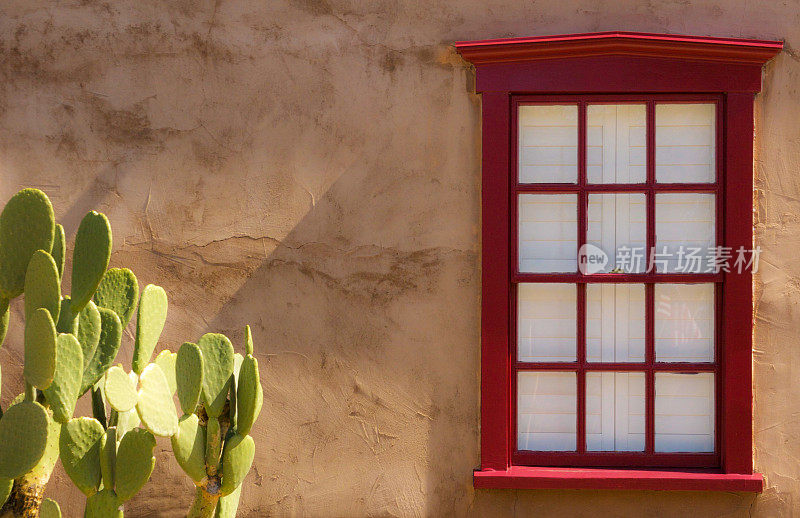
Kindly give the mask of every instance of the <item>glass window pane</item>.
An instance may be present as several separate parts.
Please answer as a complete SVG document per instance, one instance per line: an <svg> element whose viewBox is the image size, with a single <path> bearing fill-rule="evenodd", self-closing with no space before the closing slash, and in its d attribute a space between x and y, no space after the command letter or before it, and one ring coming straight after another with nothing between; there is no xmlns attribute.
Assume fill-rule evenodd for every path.
<svg viewBox="0 0 800 518"><path fill-rule="evenodd" d="M518 449L540 451L568 451L576 449L576 431L577 393L576 376L574 372L519 372L518 377L517 389L518 395L518 420L517 424L518 440Z"/></svg>
<svg viewBox="0 0 800 518"><path fill-rule="evenodd" d="M543 362L576 361L577 289L575 284L524 283L518 285L518 361Z"/></svg>
<svg viewBox="0 0 800 518"><path fill-rule="evenodd" d="M645 376L643 372L587 372L586 377L586 448L590 451L643 451L645 447Z"/></svg>
<svg viewBox="0 0 800 518"><path fill-rule="evenodd" d="M692 374L676 373L655 373L655 452L714 452L715 414L715 393L714 386L715 378L713 373L696 373Z"/></svg>
<svg viewBox="0 0 800 518"><path fill-rule="evenodd" d="M655 346L656 360L663 362L714 362L714 284L655 284Z"/></svg>
<svg viewBox="0 0 800 518"><path fill-rule="evenodd" d="M702 193L663 193L656 195L655 211L656 215L656 249L655 266L659 272L702 273L708 268L708 247L715 247L715 195Z"/></svg>
<svg viewBox="0 0 800 518"><path fill-rule="evenodd" d="M656 172L656 181L662 183L691 183L714 182L716 177L715 140L716 136L715 104L657 104L655 109L656 121L656 148L655 152Z"/></svg>
<svg viewBox="0 0 800 518"><path fill-rule="evenodd" d="M587 359L591 362L643 362L645 350L645 288L643 284L588 284L586 289L587 319Z"/></svg>
<svg viewBox="0 0 800 518"><path fill-rule="evenodd" d="M518 116L518 166L520 183L577 183L577 166L578 110L577 105L540 105L538 106L520 106Z"/></svg>
<svg viewBox="0 0 800 518"><path fill-rule="evenodd" d="M629 273L645 272L646 265L644 260L646 245L646 197L644 193L605 193L588 195L587 243L599 248L608 258L606 265L598 271L588 270L585 264L582 270L586 273L610 272L621 265ZM623 260L624 264L617 264L618 256L620 260L626 249L631 251L635 250L640 258L638 262Z"/></svg>
<svg viewBox="0 0 800 518"><path fill-rule="evenodd" d="M644 183L646 179L646 106L642 104L624 104L622 105L588 105L587 110L587 178L589 183Z"/></svg>
<svg viewBox="0 0 800 518"><path fill-rule="evenodd" d="M573 272L577 270L577 194L522 194L519 198L518 224L519 272Z"/></svg>

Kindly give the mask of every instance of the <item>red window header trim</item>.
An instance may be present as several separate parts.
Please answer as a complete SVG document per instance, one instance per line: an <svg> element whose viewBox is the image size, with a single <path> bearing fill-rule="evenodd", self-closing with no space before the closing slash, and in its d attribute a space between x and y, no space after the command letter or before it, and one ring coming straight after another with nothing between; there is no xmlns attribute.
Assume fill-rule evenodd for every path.
<svg viewBox="0 0 800 518"><path fill-rule="evenodd" d="M619 55L670 58L762 65L784 48L782 41L708 37L613 31L605 32L521 38L497 39L455 42L455 47L465 60L475 64L577 57L588 57L608 55Z"/></svg>

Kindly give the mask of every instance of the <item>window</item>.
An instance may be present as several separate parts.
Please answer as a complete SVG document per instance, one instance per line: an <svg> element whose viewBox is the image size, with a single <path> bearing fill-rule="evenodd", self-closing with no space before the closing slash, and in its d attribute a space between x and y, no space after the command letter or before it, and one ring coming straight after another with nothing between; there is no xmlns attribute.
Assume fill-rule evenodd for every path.
<svg viewBox="0 0 800 518"><path fill-rule="evenodd" d="M718 115L721 99L716 96L513 96L512 127L513 156L511 238L517 249L511 252L512 346L511 387L514 432L513 465L719 467L717 412L719 290L725 279L708 259L708 250L714 250L723 228L717 217L722 200L718 180ZM591 244L603 263L589 264L589 254L578 254L584 244Z"/></svg>
<svg viewBox="0 0 800 518"><path fill-rule="evenodd" d="M476 88L483 96L483 193L481 465L475 474L475 487L582 487L603 488L761 490L762 478L752 468L751 348L752 316L751 271L712 259L728 250L752 250L752 95L760 90L761 66L782 47L779 42L701 38L629 33L598 34L457 43L457 49L476 67Z"/></svg>

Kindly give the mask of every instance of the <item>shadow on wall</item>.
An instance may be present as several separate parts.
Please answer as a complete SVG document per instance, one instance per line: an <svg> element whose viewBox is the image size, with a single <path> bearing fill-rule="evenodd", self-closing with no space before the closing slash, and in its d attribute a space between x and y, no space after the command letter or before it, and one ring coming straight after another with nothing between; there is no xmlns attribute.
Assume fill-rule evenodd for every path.
<svg viewBox="0 0 800 518"><path fill-rule="evenodd" d="M336 238L344 221L366 221L376 217L404 218L402 203L385 215L370 213L370 203L356 204L358 213L344 213L341 202L352 179L339 179L228 300L208 325L239 339L241 323L252 322L265 392L264 410L255 437L258 447L257 459L243 498L252 516L279 515L340 516L448 514L470 488L468 474L477 463L477 329L477 259L474 252L442 248L407 251L391 246L357 246Z"/></svg>
<svg viewBox="0 0 800 518"><path fill-rule="evenodd" d="M354 211L342 209L353 182L364 183L359 173L345 173L313 205L310 210L280 242L270 237L245 235L178 249L156 240L135 251L117 242L112 266L130 265L140 275L140 284L162 283L170 295L170 315L161 345L175 350L182 340L196 340L202 332L225 332L241 351L244 323L252 325L265 394L263 411L253 433L257 446L256 460L246 482L239 516L335 516L463 514L469 502L471 471L477 464L478 332L475 326L479 301L476 252L442 247L407 251L396 246L352 245L340 237L342 222L366 222L378 217L392 219L398 231L414 232L403 211L404 200L376 215L369 202L350 204ZM126 516L182 516L191 499L190 483L171 458L168 442L161 441L153 480L127 507ZM69 493L75 504L64 511L80 512L81 495L72 495L67 478L57 475L47 494ZM81 213L93 205L103 211L103 200L85 195L66 214ZM128 365L131 352L127 340L119 360Z"/></svg>
<svg viewBox="0 0 800 518"><path fill-rule="evenodd" d="M226 300L202 329L226 333L240 349L243 323L252 324L265 392L264 409L254 434L258 448L255 464L245 483L240 516L587 516L709 516L748 516L754 496L734 493L667 493L657 492L472 490L471 472L479 463L479 293L478 258L469 252L436 248L406 252L393 247L352 246L337 241L337 228L345 217L340 200L350 180L343 178L333 185L280 243L264 237L240 236L198 250L209 269L175 265L174 279L195 279L193 288L205 291L207 300ZM179 516L184 508L151 484L137 501L141 508L131 516ZM347 221L364 221L376 215L363 205L357 214L346 213ZM231 255L249 258L237 264L223 264ZM232 293L225 291L232 285L240 286Z"/></svg>

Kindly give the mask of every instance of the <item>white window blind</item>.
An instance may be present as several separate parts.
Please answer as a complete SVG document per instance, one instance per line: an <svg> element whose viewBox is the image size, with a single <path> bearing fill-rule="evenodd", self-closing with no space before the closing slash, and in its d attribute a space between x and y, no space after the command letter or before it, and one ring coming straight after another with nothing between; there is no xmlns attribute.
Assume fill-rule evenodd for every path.
<svg viewBox="0 0 800 518"><path fill-rule="evenodd" d="M614 269L616 265L617 252L622 247L638 250L638 254L643 257L646 246L646 198L644 193L605 193L599 194L593 193L588 196L587 242L601 249L610 258L603 271L608 272ZM643 260L634 268L627 268L633 272L644 272L647 266Z"/></svg>
<svg viewBox="0 0 800 518"><path fill-rule="evenodd" d="M625 104L623 105L588 105L587 110L587 179L589 183L644 183L646 179L646 106L642 104Z"/></svg>
<svg viewBox="0 0 800 518"><path fill-rule="evenodd" d="M577 388L575 372L521 372L518 376L518 448L522 450L557 451L576 450L576 441Z"/></svg>
<svg viewBox="0 0 800 518"><path fill-rule="evenodd" d="M685 374L681 373L655 373L655 451L660 452L710 452L714 450L714 412L715 406L714 373Z"/></svg>
<svg viewBox="0 0 800 518"><path fill-rule="evenodd" d="M656 179L658 183L692 183L713 182L715 178L715 142L716 134L715 105L706 103L682 104L660 103L656 107L656 147L655 151Z"/></svg>
<svg viewBox="0 0 800 518"><path fill-rule="evenodd" d="M518 321L517 325L518 341L518 361L537 362L576 361L576 333L577 291L575 284L538 284L524 283L518 285Z"/></svg>
<svg viewBox="0 0 800 518"><path fill-rule="evenodd" d="M656 360L663 362L714 362L714 285L709 283L701 284L655 284L655 346Z"/></svg>
<svg viewBox="0 0 800 518"><path fill-rule="evenodd" d="M641 284L626 284L588 284L586 289L587 319L587 359L591 362L643 362L645 351L645 287Z"/></svg>
<svg viewBox="0 0 800 518"><path fill-rule="evenodd" d="M588 451L643 451L645 447L645 377L643 372L587 372L586 377L586 447Z"/></svg>
<svg viewBox="0 0 800 518"><path fill-rule="evenodd" d="M577 105L540 105L538 106L521 106L518 113L518 166L520 183L577 183L577 170L578 110Z"/></svg>
<svg viewBox="0 0 800 518"><path fill-rule="evenodd" d="M521 194L519 198L519 223L518 227L519 267L520 272L565 272L577 270L577 194Z"/></svg>

